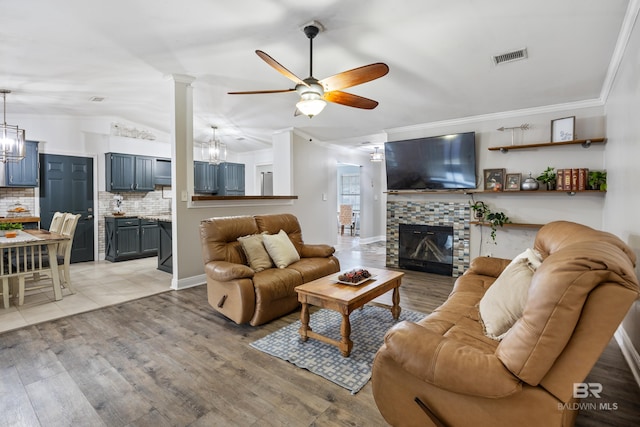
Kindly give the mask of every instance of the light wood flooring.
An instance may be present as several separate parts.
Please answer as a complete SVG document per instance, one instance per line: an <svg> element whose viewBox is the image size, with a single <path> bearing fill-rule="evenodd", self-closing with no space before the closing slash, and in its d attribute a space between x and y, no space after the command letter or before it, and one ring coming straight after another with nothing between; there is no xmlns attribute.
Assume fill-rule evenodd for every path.
<svg viewBox="0 0 640 427"><path fill-rule="evenodd" d="M249 347L249 343L297 319L300 314L294 313L260 327L237 325L219 315L207 305L205 286L165 292L148 297L29 326L0 334L0 426L193 426L386 426L373 401L370 383L356 395L316 375ZM640 392L616 344L613 340L586 381L603 383L603 400L618 403L615 411L589 411L579 416L577 426L633 426L640 418ZM407 271L401 289L401 303L403 307L427 313L444 301L451 289L453 280L447 277ZM357 238L340 240L338 256L343 268L365 265L384 267L384 244L358 245ZM136 281L135 271L127 280Z"/></svg>

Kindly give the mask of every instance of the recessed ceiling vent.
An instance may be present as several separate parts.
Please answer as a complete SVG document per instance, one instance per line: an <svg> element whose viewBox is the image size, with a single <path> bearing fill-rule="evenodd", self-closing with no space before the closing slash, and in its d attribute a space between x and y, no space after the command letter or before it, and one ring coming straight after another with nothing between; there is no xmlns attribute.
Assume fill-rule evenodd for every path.
<svg viewBox="0 0 640 427"><path fill-rule="evenodd" d="M105 98L104 97L96 96L92 96L92 97L88 99L92 102L100 102L104 101Z"/></svg>
<svg viewBox="0 0 640 427"><path fill-rule="evenodd" d="M505 53L493 56L494 65L499 65L505 63L526 59L528 57L526 48L521 49Z"/></svg>

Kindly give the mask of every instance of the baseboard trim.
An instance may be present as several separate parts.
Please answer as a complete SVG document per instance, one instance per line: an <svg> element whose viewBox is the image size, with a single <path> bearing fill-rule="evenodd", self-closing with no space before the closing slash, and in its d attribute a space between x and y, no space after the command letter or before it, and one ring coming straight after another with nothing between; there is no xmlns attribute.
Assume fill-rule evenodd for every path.
<svg viewBox="0 0 640 427"><path fill-rule="evenodd" d="M624 328L620 325L616 331L614 336L621 349L622 353L630 368L639 387L640 387L640 355L633 345L629 337Z"/></svg>
<svg viewBox="0 0 640 427"><path fill-rule="evenodd" d="M201 285L206 283L206 274L200 274L202 275L193 276L186 278L180 279L176 279L175 276L172 279L171 285L171 289L177 290L181 290Z"/></svg>
<svg viewBox="0 0 640 427"><path fill-rule="evenodd" d="M386 241L386 236L382 235L378 235L380 236L376 236L365 238L361 238L360 240L360 244L369 244L381 241Z"/></svg>

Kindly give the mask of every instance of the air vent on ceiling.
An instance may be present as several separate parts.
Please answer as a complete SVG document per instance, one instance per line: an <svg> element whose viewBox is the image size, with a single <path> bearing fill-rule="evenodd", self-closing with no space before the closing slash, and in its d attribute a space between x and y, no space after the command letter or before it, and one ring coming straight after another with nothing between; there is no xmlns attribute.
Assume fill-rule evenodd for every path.
<svg viewBox="0 0 640 427"><path fill-rule="evenodd" d="M105 98L104 97L96 96L92 96L89 100L92 102L100 102L104 101Z"/></svg>
<svg viewBox="0 0 640 427"><path fill-rule="evenodd" d="M527 48L521 49L505 53L493 56L494 65L499 65L499 64L511 62L519 60L526 59L528 55L527 54Z"/></svg>

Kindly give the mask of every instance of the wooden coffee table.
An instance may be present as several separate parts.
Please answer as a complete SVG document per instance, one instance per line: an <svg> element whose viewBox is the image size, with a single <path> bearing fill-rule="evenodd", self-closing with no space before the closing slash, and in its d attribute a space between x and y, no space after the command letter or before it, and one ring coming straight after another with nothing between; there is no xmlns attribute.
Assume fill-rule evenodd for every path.
<svg viewBox="0 0 640 427"><path fill-rule="evenodd" d="M362 284L355 286L336 283L340 272L326 276L296 287L299 301L302 305L301 314L301 325L299 332L303 341L307 341L310 337L338 347L344 357L348 357L354 344L350 339L351 327L349 317L350 313L389 291L392 290L392 305L380 304L389 308L394 319L398 319L401 311L399 289L404 273L395 271L363 267L370 272L374 278ZM319 307L333 310L342 314L341 335L341 340L337 341L314 332L309 325L309 304Z"/></svg>

